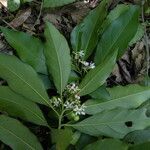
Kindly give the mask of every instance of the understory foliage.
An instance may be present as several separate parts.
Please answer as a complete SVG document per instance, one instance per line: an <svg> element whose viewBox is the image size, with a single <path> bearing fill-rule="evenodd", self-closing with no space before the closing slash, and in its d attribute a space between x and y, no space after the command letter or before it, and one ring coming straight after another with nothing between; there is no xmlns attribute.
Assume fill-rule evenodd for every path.
<svg viewBox="0 0 150 150"><path fill-rule="evenodd" d="M150 132L148 127L150 126L149 109L150 87L134 84L126 86L119 86L111 88L107 88L106 84L106 80L111 73L117 61L125 52L129 45L134 44L139 38L138 30L141 26L139 20L140 8L136 5L130 5L120 4L112 10L108 12L109 4L109 0L103 0L100 4L87 15L83 21L74 28L71 34L70 41L67 41L63 35L50 22L46 22L44 34L45 41L26 33L12 30L4 27L0 28L6 40L15 51L15 55L11 55L0 53L0 77L8 83L0 86L0 140L15 150L34 150L51 149L64 150L68 149L83 150L122 150L143 148L145 146L149 146ZM46 147L40 143L40 137L36 136L31 130L30 125L39 126L47 129L50 137L49 143ZM47 1L44 3L49 3L52 1ZM67 3L74 1L68 0Z"/></svg>

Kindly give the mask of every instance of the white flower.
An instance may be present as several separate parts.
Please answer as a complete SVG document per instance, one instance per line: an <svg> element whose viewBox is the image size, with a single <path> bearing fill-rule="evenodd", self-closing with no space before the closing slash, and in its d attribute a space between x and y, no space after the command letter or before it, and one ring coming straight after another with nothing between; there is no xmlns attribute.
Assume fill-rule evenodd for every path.
<svg viewBox="0 0 150 150"><path fill-rule="evenodd" d="M67 88L69 92L73 94L79 91L80 90L78 86L74 83L69 84L71 85L67 85Z"/></svg>
<svg viewBox="0 0 150 150"><path fill-rule="evenodd" d="M82 49L79 53L79 56L82 57L85 55L83 50Z"/></svg>
<svg viewBox="0 0 150 150"><path fill-rule="evenodd" d="M94 69L95 67L95 63L90 62L89 69Z"/></svg>
<svg viewBox="0 0 150 150"><path fill-rule="evenodd" d="M77 61L79 58L79 57L78 53L74 53L75 55L74 59L75 58Z"/></svg>
<svg viewBox="0 0 150 150"><path fill-rule="evenodd" d="M64 107L68 109L72 109L73 108L73 104L75 103L67 101L64 103Z"/></svg>
<svg viewBox="0 0 150 150"><path fill-rule="evenodd" d="M61 103L61 99L59 98L54 97L52 100L53 105L54 107L58 107Z"/></svg>
<svg viewBox="0 0 150 150"><path fill-rule="evenodd" d="M76 115L85 115L85 110L86 106L85 105L79 106L77 104L73 110L74 111Z"/></svg>
<svg viewBox="0 0 150 150"><path fill-rule="evenodd" d="M90 0L84 0L85 5L86 4L90 2Z"/></svg>
<svg viewBox="0 0 150 150"><path fill-rule="evenodd" d="M83 61L81 61L82 64L87 67L89 66L89 62Z"/></svg>
<svg viewBox="0 0 150 150"><path fill-rule="evenodd" d="M80 100L80 96L76 94L75 97L77 100Z"/></svg>
<svg viewBox="0 0 150 150"><path fill-rule="evenodd" d="M77 61L79 59L80 62L80 58L81 58L85 55L83 50L82 50L78 52L74 52L75 57L74 57Z"/></svg>

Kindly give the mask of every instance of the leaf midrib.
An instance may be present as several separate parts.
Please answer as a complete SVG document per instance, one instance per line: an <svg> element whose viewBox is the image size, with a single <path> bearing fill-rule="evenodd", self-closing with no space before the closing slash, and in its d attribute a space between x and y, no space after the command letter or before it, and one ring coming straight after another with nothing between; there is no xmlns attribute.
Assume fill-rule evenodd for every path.
<svg viewBox="0 0 150 150"><path fill-rule="evenodd" d="M0 97L0 99L2 99L8 101L8 102L16 104L24 108L29 111L34 115L38 117L41 121L45 122L45 120L44 120L38 115L34 112L35 111L29 110L31 109L26 106L25 108L25 106L15 102L16 101L10 101L10 100L6 98Z"/></svg>
<svg viewBox="0 0 150 150"><path fill-rule="evenodd" d="M56 58L59 66L60 81L61 85L60 86L61 88L60 88L60 94L62 94L62 69L61 69L61 64L59 59L60 57L59 57L59 54L58 55L57 49L53 38L51 37L51 32L50 32L50 29L49 29L49 34L53 43L54 49L56 50L54 52L56 52L56 55L57 56ZM49 28L49 27L48 27ZM61 44L60 44L61 45ZM60 48L60 47L59 47Z"/></svg>
<svg viewBox="0 0 150 150"><path fill-rule="evenodd" d="M5 131L12 135L16 137L18 139L23 143L29 147L30 149L35 150L36 150L36 149L32 147L33 146L29 144L21 138L14 133L8 129L0 125L1 128L5 130L7 130Z"/></svg>
<svg viewBox="0 0 150 150"><path fill-rule="evenodd" d="M111 122L108 120L107 119L108 123L106 122L102 122L98 124L99 123L95 124L82 124L84 123L80 124L73 124L75 125L68 124L64 125L67 126L71 126L75 127L76 125L76 127L80 126L78 127L82 126L80 127L85 126L98 126L103 125L116 124L121 124L125 122L127 120L122 120L114 122ZM137 120L140 120L141 122L141 119L135 119L131 121L135 122L133 121ZM142 120L146 120L149 118L145 118Z"/></svg>
<svg viewBox="0 0 150 150"><path fill-rule="evenodd" d="M35 58L37 60L39 59L37 57L35 57L35 55L32 55L33 53L30 52L29 51L24 51L27 52L27 54L32 56L32 58ZM17 45L19 45L19 47L24 47L18 41L16 42L16 40L14 40L14 38L11 37L11 40L18 44ZM40 60L43 62L45 62L45 60L42 57L39 57ZM42 49L41 51L43 50L43 47L41 46ZM16 50L18 54L18 50ZM21 57L23 57L21 56ZM9 37L10 38L10 37ZM18 47L18 46L17 46ZM39 52L39 51L38 51Z"/></svg>
<svg viewBox="0 0 150 150"><path fill-rule="evenodd" d="M26 84L37 94L50 106L50 105L44 97L35 89L27 82L23 80L25 79L23 79L12 70L8 67L5 66L5 68L6 68L16 76Z"/></svg>
<svg viewBox="0 0 150 150"><path fill-rule="evenodd" d="M104 104L109 103L113 101L113 102L116 101L117 101L121 99L127 100L125 98L132 96L138 95L144 93L142 92L146 92L150 90L150 89L147 89L147 90L137 93L124 96L119 98L113 99L109 101L103 102L106 103ZM102 103L98 104L95 104L87 106L89 109L89 107L93 107L97 105L98 106L102 104Z"/></svg>
<svg viewBox="0 0 150 150"><path fill-rule="evenodd" d="M130 16L130 18L127 23L126 21L126 25L123 26L122 30L121 30L119 35L118 36L116 40L114 40L109 48L109 49L113 49L112 48L115 44L117 40L118 42L118 38L119 39L121 35L128 26L130 21L131 21L134 16L133 14L131 18ZM121 15L117 18L121 18L119 17L123 15ZM128 11L128 15L129 17L129 13ZM132 13L135 14L135 13L136 12ZM105 58L107 56L106 54ZM114 19L117 20L119 19ZM131 8L130 9L131 11Z"/></svg>
<svg viewBox="0 0 150 150"><path fill-rule="evenodd" d="M90 82L94 82L92 81L96 79L94 78L98 75L96 74L100 74L98 73L105 69L105 67L104 66L108 64L108 61L105 60L105 64L101 64L98 66L96 67L98 68L94 68L98 70L96 71L94 76L91 77L91 79L89 79L85 86L81 89L79 93L80 93L90 84L92 83ZM100 68L101 67L101 69L97 69ZM93 71L95 70L90 70ZM113 56L114 58L114 55ZM112 59L112 58L111 57L111 59ZM89 73L90 73L90 72L89 71ZM81 81L81 83L82 83L82 82Z"/></svg>

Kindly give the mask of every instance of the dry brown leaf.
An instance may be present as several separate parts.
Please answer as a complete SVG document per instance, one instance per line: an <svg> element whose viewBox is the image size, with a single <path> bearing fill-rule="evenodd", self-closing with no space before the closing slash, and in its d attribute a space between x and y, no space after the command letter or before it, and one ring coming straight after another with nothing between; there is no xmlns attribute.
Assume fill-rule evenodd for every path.
<svg viewBox="0 0 150 150"><path fill-rule="evenodd" d="M16 18L11 21L10 24L12 27L16 28L22 25L28 18L31 14L31 8L28 8L28 9L20 11L16 16Z"/></svg>

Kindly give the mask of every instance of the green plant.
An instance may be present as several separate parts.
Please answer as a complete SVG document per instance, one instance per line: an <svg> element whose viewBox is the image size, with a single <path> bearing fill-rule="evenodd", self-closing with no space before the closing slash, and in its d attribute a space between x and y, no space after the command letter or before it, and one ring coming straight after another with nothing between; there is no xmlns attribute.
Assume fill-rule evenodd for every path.
<svg viewBox="0 0 150 150"><path fill-rule="evenodd" d="M24 121L33 123L39 126L44 126L50 130L51 139L50 144L53 149L63 150L72 145L76 150L83 149L87 150L90 149L121 149L123 150L137 147L129 144L131 140L123 143L122 139L128 134L128 136L137 130L145 131L143 130L150 126L150 120L146 113L150 105L144 105L150 97L150 88L134 84L123 87L119 86L112 88L106 88L105 83L111 72L116 62L124 53L129 44L135 42L137 38L137 33L139 26L139 7L131 5L119 5L108 14L107 5L107 0L104 0L98 7L91 11L89 15L84 19L82 23L76 26L72 32L71 37L71 41L72 49L68 44L65 38L52 24L47 22L44 33L46 42L42 42L41 40L26 33L15 31L2 27L1 29L7 41L16 51L17 56L13 56L0 53L0 77L7 81L7 86L0 86L0 110L3 112L0 116L0 140L15 150L39 150L43 149L36 136L24 125ZM144 142L149 140L145 138Z"/></svg>
<svg viewBox="0 0 150 150"><path fill-rule="evenodd" d="M51 8L63 6L74 2L77 0L41 0L41 6L44 8ZM32 2L34 0L8 0L8 10L12 12L13 12L19 9L20 5L26 3Z"/></svg>

